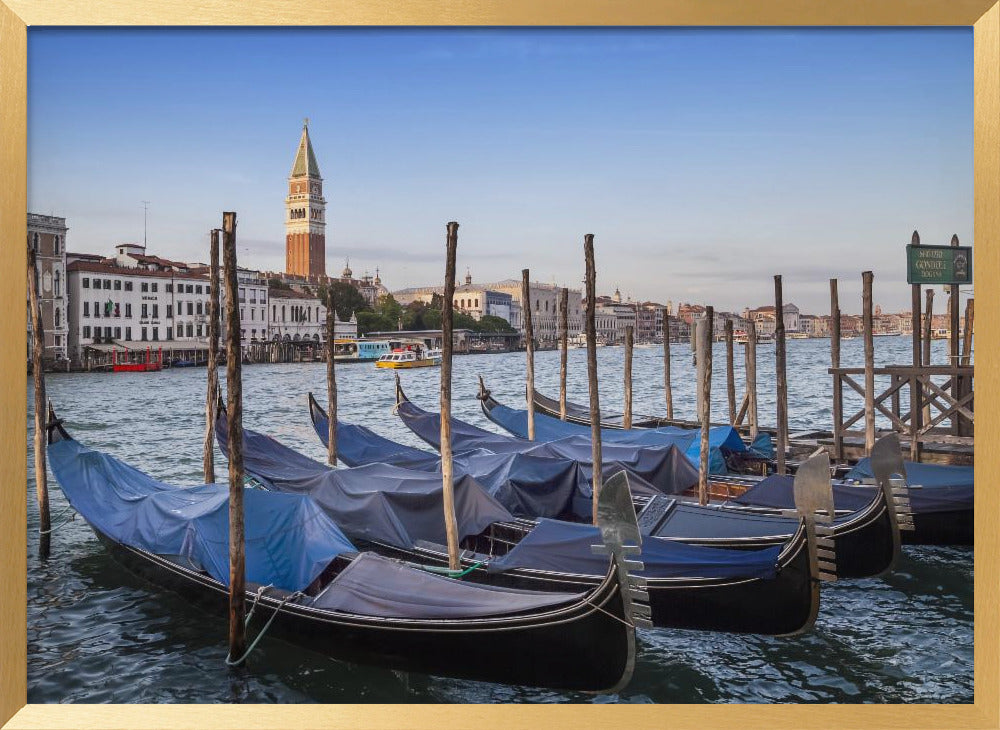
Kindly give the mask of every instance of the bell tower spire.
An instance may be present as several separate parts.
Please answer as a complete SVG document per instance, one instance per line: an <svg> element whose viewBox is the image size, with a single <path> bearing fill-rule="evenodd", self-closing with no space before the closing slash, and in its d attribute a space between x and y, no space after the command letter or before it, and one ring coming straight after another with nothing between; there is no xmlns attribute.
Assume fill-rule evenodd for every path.
<svg viewBox="0 0 1000 730"><path fill-rule="evenodd" d="M325 200L322 194L322 180L308 131L309 118L305 118L299 143L288 180L288 195L285 200L286 212L286 273L308 277L322 277L326 275L325 262Z"/></svg>

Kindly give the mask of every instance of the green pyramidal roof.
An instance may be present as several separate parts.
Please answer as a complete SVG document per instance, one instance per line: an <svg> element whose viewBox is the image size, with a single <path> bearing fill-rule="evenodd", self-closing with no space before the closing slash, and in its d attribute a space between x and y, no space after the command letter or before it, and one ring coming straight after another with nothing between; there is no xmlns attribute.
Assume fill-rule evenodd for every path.
<svg viewBox="0 0 1000 730"><path fill-rule="evenodd" d="M319 178L321 176L308 133L308 126L304 125L290 177L296 177L307 176Z"/></svg>

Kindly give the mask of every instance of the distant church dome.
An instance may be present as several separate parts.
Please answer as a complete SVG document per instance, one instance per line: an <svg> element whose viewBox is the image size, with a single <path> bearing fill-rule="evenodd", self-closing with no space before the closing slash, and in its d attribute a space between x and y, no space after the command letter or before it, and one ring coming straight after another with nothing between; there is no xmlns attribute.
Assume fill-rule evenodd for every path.
<svg viewBox="0 0 1000 730"><path fill-rule="evenodd" d="M349 257L345 262L345 267L342 273L342 278L348 278L348 279L353 277L353 273L349 265Z"/></svg>
<svg viewBox="0 0 1000 730"><path fill-rule="evenodd" d="M379 269L377 266L373 284L374 283L377 287L381 285L381 281L379 273Z"/></svg>

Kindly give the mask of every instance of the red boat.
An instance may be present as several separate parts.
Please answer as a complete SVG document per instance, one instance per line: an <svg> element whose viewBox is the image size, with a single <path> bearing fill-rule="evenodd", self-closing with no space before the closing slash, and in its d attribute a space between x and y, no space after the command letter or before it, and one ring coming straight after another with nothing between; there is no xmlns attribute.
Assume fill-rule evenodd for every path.
<svg viewBox="0 0 1000 730"><path fill-rule="evenodd" d="M162 347L158 351L158 356L156 360L152 359L151 348L148 347L145 356L145 360L138 360L132 359L128 350L125 351L125 360L119 361L117 355L117 350L112 350L112 368L113 372L141 372L158 371L162 370Z"/></svg>

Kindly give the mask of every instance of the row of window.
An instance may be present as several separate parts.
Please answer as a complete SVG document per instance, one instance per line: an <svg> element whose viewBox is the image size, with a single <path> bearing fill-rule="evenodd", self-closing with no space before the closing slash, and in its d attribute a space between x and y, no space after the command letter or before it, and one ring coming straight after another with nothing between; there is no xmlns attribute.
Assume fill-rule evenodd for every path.
<svg viewBox="0 0 1000 730"><path fill-rule="evenodd" d="M82 326L81 334L84 339L98 338L111 339L122 339L123 327L103 327L103 334L101 327ZM189 323L185 325L180 324L176 325L176 337L181 338L185 336L189 338L202 337L204 331L202 325L193 326ZM140 327L140 341L148 341L151 335L151 340L159 341L160 328L155 326L151 328ZM165 327L164 332L166 340L173 340L175 331L173 327ZM124 327L124 338L127 342L132 340L132 327Z"/></svg>
<svg viewBox="0 0 1000 730"><path fill-rule="evenodd" d="M295 305L289 306L287 314L291 316L286 317L286 305L281 305L281 321L304 322L314 322L312 313L313 307ZM324 318L320 306L315 306L315 322L321 322ZM272 305L272 322L278 322L278 305Z"/></svg>
<svg viewBox="0 0 1000 730"><path fill-rule="evenodd" d="M82 288L89 288L100 289L111 290L122 290L123 284L122 280L114 280L93 278L93 287L91 287L91 277L82 277L81 284ZM177 284L177 293L195 293L200 294L209 293L210 287L206 285ZM140 292L158 292L158 282L140 282ZM133 291L133 281L124 281L124 291ZM164 292L173 293L174 289L173 284L167 283Z"/></svg>
<svg viewBox="0 0 1000 730"><path fill-rule="evenodd" d="M478 298L473 299L471 297L467 300L464 298L459 299L457 297L454 301L454 305L462 309L471 308L479 308L479 302Z"/></svg>
<svg viewBox="0 0 1000 730"><path fill-rule="evenodd" d="M93 307L91 311L90 302L84 301L82 317L90 317L99 318L103 317L108 318L121 317L121 304L109 301L102 303L97 301L93 302ZM159 317L159 304L141 303L141 318L146 318L150 316L150 306L153 319ZM195 303L188 301L187 306L187 315L192 316L196 314L201 315L208 311L201 301ZM132 303L125 303L124 310L126 319L132 317ZM166 319L174 318L174 305L166 305ZM177 316L184 316L184 303L177 301Z"/></svg>

